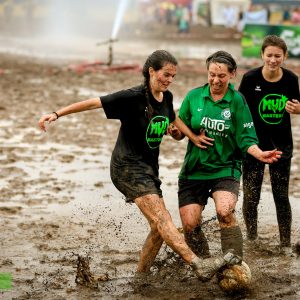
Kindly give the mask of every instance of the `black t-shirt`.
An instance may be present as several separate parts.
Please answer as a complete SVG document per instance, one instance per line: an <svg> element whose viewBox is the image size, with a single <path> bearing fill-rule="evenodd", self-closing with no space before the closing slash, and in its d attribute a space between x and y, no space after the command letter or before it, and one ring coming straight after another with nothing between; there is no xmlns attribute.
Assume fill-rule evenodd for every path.
<svg viewBox="0 0 300 300"><path fill-rule="evenodd" d="M173 108L173 97L171 92L167 91L163 93L163 102L158 102L149 92L149 102L153 109L152 115L149 119L149 111L144 86L140 85L126 90L122 90L115 93L100 97L106 115L108 119L120 119L121 125L115 147L112 156L112 160L117 163L121 163L125 160L134 162L140 160L152 166L156 174L158 174L158 165L159 147L163 137L170 123L174 121L175 115Z"/></svg>
<svg viewBox="0 0 300 300"><path fill-rule="evenodd" d="M285 105L288 100L296 99L300 100L298 77L292 72L286 69L282 68L283 72L282 78L276 82L270 82L265 80L262 74L262 66L249 71L243 76L239 89L239 90L245 97L251 112L259 141L259 145L262 150L271 150L275 148L283 152L282 158L289 158L292 156L293 148L290 114L285 109Z"/></svg>

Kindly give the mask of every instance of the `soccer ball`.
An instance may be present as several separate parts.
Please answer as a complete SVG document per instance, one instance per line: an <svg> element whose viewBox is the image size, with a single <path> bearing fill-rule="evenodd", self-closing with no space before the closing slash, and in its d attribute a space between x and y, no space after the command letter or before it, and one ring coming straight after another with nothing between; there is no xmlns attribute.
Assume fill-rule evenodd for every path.
<svg viewBox="0 0 300 300"><path fill-rule="evenodd" d="M231 293L242 292L248 290L250 286L252 277L250 269L248 265L243 261L241 265L237 265L227 266L223 268L217 273L217 277L218 283L220 287L223 291L227 293Z"/></svg>

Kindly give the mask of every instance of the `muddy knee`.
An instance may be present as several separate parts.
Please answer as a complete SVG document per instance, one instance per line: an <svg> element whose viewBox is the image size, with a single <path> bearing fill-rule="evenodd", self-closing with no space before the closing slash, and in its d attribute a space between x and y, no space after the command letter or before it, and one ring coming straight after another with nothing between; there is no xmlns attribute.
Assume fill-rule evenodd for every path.
<svg viewBox="0 0 300 300"><path fill-rule="evenodd" d="M235 211L234 209L230 211L217 211L217 217L220 224L221 228L225 227L231 227L236 226L236 218L234 213Z"/></svg>

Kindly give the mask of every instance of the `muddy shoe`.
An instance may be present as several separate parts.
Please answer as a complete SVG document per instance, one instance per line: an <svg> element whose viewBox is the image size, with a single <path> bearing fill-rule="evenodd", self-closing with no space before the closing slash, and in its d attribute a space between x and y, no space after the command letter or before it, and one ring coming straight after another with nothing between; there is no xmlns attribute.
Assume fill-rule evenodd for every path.
<svg viewBox="0 0 300 300"><path fill-rule="evenodd" d="M202 259L198 257L195 257L192 261L191 265L199 279L204 282L209 280L216 274L218 270L226 265L228 265L241 264L242 260L239 256L235 255L232 250L228 250L225 254L221 256L208 258L206 259Z"/></svg>
<svg viewBox="0 0 300 300"><path fill-rule="evenodd" d="M295 249L294 247L295 251L295 252L299 257L300 253L300 241L298 241L295 245Z"/></svg>
<svg viewBox="0 0 300 300"><path fill-rule="evenodd" d="M297 256L293 253L293 251L292 247L285 246L281 246L283 247L280 247L280 254L288 257L293 257Z"/></svg>
<svg viewBox="0 0 300 300"><path fill-rule="evenodd" d="M254 241L258 240L258 236L257 233L247 233L247 240L250 241Z"/></svg>
<svg viewBox="0 0 300 300"><path fill-rule="evenodd" d="M150 276L151 273L149 272L136 272L133 277L133 279L132 277L133 281L140 283L144 283L147 282L148 276Z"/></svg>
<svg viewBox="0 0 300 300"><path fill-rule="evenodd" d="M223 258L226 263L223 265L240 265L242 262L242 258L239 256L235 254L233 249L228 249L224 254Z"/></svg>

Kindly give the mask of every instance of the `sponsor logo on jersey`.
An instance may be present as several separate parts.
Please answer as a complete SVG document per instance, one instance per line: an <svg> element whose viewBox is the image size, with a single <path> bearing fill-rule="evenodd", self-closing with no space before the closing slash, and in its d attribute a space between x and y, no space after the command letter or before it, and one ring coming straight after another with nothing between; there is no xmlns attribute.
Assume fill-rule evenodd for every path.
<svg viewBox="0 0 300 300"><path fill-rule="evenodd" d="M156 116L151 119L146 132L146 140L149 147L149 148L153 149L158 148L160 144L165 133L170 123L169 122L169 118L164 116Z"/></svg>
<svg viewBox="0 0 300 300"><path fill-rule="evenodd" d="M250 128L254 127L254 123L252 122L247 122L249 123L245 123L243 124L244 128Z"/></svg>
<svg viewBox="0 0 300 300"><path fill-rule="evenodd" d="M200 125L208 130L216 131L220 132L224 132L225 130L229 129L229 125L226 125L224 120L213 119L206 117L204 117L201 122Z"/></svg>
<svg viewBox="0 0 300 300"><path fill-rule="evenodd" d="M285 110L285 106L288 99L286 96L277 94L267 94L261 101L258 108L261 119L266 123L271 124L278 124L282 122L283 117Z"/></svg>
<svg viewBox="0 0 300 300"><path fill-rule="evenodd" d="M231 118L231 113L229 108L224 109L221 113L221 115L224 120L230 120Z"/></svg>
<svg viewBox="0 0 300 300"><path fill-rule="evenodd" d="M255 89L255 91L261 91L261 87L260 86L256 86Z"/></svg>

